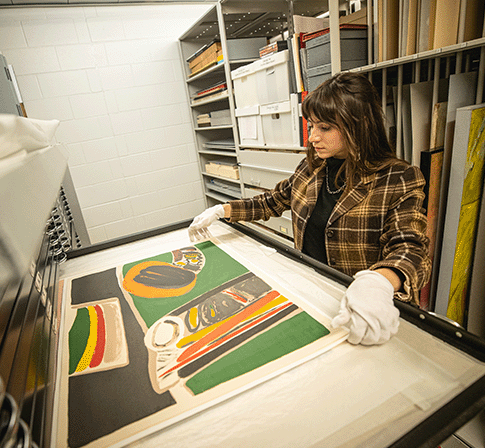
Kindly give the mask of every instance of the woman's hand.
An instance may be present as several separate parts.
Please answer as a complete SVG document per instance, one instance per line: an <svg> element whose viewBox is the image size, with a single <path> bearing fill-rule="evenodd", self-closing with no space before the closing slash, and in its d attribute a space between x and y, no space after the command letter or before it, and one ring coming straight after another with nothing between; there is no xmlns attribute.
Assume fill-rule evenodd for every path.
<svg viewBox="0 0 485 448"><path fill-rule="evenodd" d="M223 205L219 204L209 208L199 215L195 217L188 229L190 240L193 241L200 239L207 238L210 236L207 228L217 219L230 216L230 204L225 204Z"/></svg>
<svg viewBox="0 0 485 448"><path fill-rule="evenodd" d="M364 270L357 273L342 299L339 313L332 321L332 327L346 326L350 330L348 341L353 344L371 345L384 343L397 333L399 324L399 311L393 304L394 286L385 276L375 271Z"/></svg>

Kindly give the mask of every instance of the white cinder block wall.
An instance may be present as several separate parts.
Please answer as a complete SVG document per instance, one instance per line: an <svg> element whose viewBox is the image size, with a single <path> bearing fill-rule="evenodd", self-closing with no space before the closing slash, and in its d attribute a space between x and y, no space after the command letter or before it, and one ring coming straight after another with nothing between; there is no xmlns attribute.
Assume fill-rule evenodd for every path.
<svg viewBox="0 0 485 448"><path fill-rule="evenodd" d="M182 4L46 7L29 7L0 9L0 50L14 68L28 116L32 118L61 120L56 135L57 142L65 144L70 170L91 240L94 243L191 218L205 209L198 166L178 48L178 38L208 9L209 4Z"/></svg>

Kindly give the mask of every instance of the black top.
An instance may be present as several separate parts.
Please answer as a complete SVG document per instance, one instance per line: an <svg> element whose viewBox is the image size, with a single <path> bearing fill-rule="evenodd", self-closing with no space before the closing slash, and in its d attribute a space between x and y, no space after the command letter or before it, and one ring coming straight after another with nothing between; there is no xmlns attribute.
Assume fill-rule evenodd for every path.
<svg viewBox="0 0 485 448"><path fill-rule="evenodd" d="M307 223L305 231L302 252L321 262L327 264L327 259L325 243L325 229L329 218L337 202L341 196L343 190L333 195L327 191L327 180L325 175L315 207ZM339 169L343 163L344 159L327 158L329 179L328 180L328 186L331 191L336 191L343 183L342 177L340 177L336 187L335 184L335 178Z"/></svg>

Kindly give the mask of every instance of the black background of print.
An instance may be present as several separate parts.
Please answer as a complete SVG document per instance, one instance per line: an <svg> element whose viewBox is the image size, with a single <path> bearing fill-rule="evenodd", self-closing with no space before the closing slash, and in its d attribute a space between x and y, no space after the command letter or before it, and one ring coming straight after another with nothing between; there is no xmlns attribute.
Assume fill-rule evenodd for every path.
<svg viewBox="0 0 485 448"><path fill-rule="evenodd" d="M68 420L68 443L71 448L78 448L109 434L127 425L137 421L176 403L169 391L158 395L153 389L148 374L148 353L143 341L144 335L117 282L116 268L72 280L71 299L72 305L80 305L84 303L93 302L117 296L120 303L124 324L128 349L129 362L127 366L107 371L69 377Z"/></svg>

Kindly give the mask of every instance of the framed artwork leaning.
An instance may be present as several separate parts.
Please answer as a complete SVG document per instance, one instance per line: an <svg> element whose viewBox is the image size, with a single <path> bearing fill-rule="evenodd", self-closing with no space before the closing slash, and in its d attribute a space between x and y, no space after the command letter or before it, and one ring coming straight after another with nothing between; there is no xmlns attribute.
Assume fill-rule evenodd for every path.
<svg viewBox="0 0 485 448"><path fill-rule="evenodd" d="M177 422L272 378L328 350L347 338L347 330L333 329L327 317L308 304L301 296L280 286L262 270L246 260L240 262L236 253L213 239L101 270L90 274L64 279L62 292L65 307L59 414L56 445L74 448L120 446Z"/></svg>

